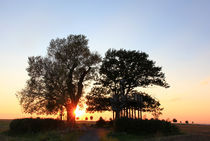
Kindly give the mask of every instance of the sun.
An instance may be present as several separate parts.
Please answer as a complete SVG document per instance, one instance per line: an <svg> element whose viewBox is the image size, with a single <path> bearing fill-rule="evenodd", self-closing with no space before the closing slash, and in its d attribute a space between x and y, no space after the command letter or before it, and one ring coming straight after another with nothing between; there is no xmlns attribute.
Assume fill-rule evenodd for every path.
<svg viewBox="0 0 210 141"><path fill-rule="evenodd" d="M85 110L84 109L80 109L80 107L78 105L76 109L74 112L76 117L80 117L84 115L85 114Z"/></svg>

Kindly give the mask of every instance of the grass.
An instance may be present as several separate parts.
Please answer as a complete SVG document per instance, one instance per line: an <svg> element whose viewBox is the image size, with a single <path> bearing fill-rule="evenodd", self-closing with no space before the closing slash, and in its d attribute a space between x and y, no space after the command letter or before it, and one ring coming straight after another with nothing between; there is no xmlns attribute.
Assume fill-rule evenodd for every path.
<svg viewBox="0 0 210 141"><path fill-rule="evenodd" d="M0 119L0 133L5 131L8 130L9 130L9 125L11 121L11 120L6 119L2 119L1 121Z"/></svg>
<svg viewBox="0 0 210 141"><path fill-rule="evenodd" d="M177 125L183 133L190 134L196 134L205 135L209 135L210 131L210 125L206 125L192 124L179 124Z"/></svg>
<svg viewBox="0 0 210 141"><path fill-rule="evenodd" d="M102 138L102 141L139 141L147 138L149 138L145 136L131 135L133 134L119 133L111 133L106 136L107 137Z"/></svg>
<svg viewBox="0 0 210 141"><path fill-rule="evenodd" d="M44 132L35 134L31 134L15 135L8 135L7 132L1 133L0 136L0 141L77 141L79 137L84 133L82 132L70 132L62 133L58 131L47 131L49 132Z"/></svg>
<svg viewBox="0 0 210 141"><path fill-rule="evenodd" d="M167 136L160 133L152 134L143 135L131 134L121 132L120 134L120 132L118 133L111 132L108 134L107 135L105 138L104 137L102 141L141 141L150 140L156 138L154 139L159 139L163 137L169 137L173 135Z"/></svg>

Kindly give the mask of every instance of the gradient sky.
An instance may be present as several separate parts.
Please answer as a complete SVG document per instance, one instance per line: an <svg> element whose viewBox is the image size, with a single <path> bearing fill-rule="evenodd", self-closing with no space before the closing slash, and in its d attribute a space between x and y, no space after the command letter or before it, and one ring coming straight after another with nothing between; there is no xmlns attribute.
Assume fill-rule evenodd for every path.
<svg viewBox="0 0 210 141"><path fill-rule="evenodd" d="M56 0L38 0L34 1L24 0L0 0L0 118L15 118L24 116L18 103L15 93L24 87L28 78L26 70L27 64L27 57L30 56L44 55L51 39L67 37L70 34L85 34L89 40L89 46L92 51L98 51L103 57L108 48L120 48L143 51L149 54L150 58L154 60L158 66L162 66L167 80L171 87L167 89L155 87L151 87L142 90L149 93L159 99L165 109L161 118L176 118L183 121L188 120L197 123L210 123L210 17L210 1L206 0L129 0L77 0L72 1Z"/></svg>

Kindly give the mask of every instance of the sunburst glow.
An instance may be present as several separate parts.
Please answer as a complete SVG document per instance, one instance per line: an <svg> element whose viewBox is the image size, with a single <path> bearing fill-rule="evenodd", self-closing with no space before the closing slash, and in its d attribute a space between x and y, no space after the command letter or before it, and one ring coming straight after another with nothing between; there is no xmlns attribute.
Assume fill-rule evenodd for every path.
<svg viewBox="0 0 210 141"><path fill-rule="evenodd" d="M84 115L85 114L85 110L84 109L80 109L80 107L78 105L76 109L74 112L76 117L80 117Z"/></svg>

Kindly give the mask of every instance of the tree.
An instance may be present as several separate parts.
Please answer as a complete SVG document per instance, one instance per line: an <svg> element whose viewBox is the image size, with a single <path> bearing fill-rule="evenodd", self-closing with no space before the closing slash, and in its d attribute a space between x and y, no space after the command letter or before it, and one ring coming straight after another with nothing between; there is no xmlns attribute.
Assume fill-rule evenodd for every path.
<svg viewBox="0 0 210 141"><path fill-rule="evenodd" d="M85 120L88 120L88 117L85 117Z"/></svg>
<svg viewBox="0 0 210 141"><path fill-rule="evenodd" d="M175 123L177 123L177 119L174 118L173 121Z"/></svg>
<svg viewBox="0 0 210 141"><path fill-rule="evenodd" d="M93 120L93 116L90 116L90 120Z"/></svg>
<svg viewBox="0 0 210 141"><path fill-rule="evenodd" d="M132 111L138 111L138 118L140 115L139 110L141 110L143 112L151 112L155 118L158 118L162 113L160 112L164 109L160 107L161 105L159 101L151 96L149 94L136 91L137 90L132 90L127 96L126 106L124 103L123 99L120 99L117 104L113 99L112 95L110 95L109 91L105 90L107 89L103 87L93 87L90 92L86 97L86 103L88 106L86 110L91 113L96 112L110 111L114 108L119 107L125 108L132 109ZM137 101L134 97L134 95L136 95L140 96L142 100L141 101ZM133 118L136 117L136 113L133 113L132 116L130 114L129 118Z"/></svg>
<svg viewBox="0 0 210 141"><path fill-rule="evenodd" d="M118 50L113 49L109 49L106 53L104 58L103 59L102 64L100 70L100 78L97 83L98 84L100 85L101 89L105 89L110 93L106 93L112 96L115 101L115 103L119 103L121 97L124 99L128 99L128 96L131 91L139 87L146 87L151 85L155 85L167 88L169 87L165 80L165 76L163 72L160 70L163 68L155 66L155 62L151 60L148 59L149 56L145 53L143 52L126 50L122 49ZM119 105L114 110L116 113L116 117L119 118L120 111L122 107L120 107L120 104L116 104ZM125 110L126 115L128 115L128 109ZM90 105L90 108L98 108L96 107L91 107ZM102 94L98 94L99 97ZM104 101L101 103L104 104ZM93 91L95 91L94 88Z"/></svg>
<svg viewBox="0 0 210 141"><path fill-rule="evenodd" d="M152 110L152 114L154 118L155 119L159 119L160 115L162 115L162 110L165 108L160 108L160 106L159 105L155 105L155 106L156 107L152 108L151 112Z"/></svg>
<svg viewBox="0 0 210 141"><path fill-rule="evenodd" d="M88 106L86 109L87 111L91 113L96 112L110 111L112 110L111 107L110 98L111 98L109 94L110 94L110 91L105 88L101 87L95 87L97 86L93 87L86 97L86 103Z"/></svg>
<svg viewBox="0 0 210 141"><path fill-rule="evenodd" d="M88 86L89 81L95 78L95 74L98 64L101 60L100 56L96 53L90 52L88 45L88 41L84 35L71 35L66 38L61 39L51 40L50 44L47 51L48 54L44 57L38 56L33 56L28 58L28 62L29 66L27 69L29 77L26 87L20 92L16 95L19 99L25 113L48 114L57 114L58 112L62 113L65 109L67 113L67 121L75 122L75 116L74 111L79 101L83 94L83 90L84 86Z"/></svg>

